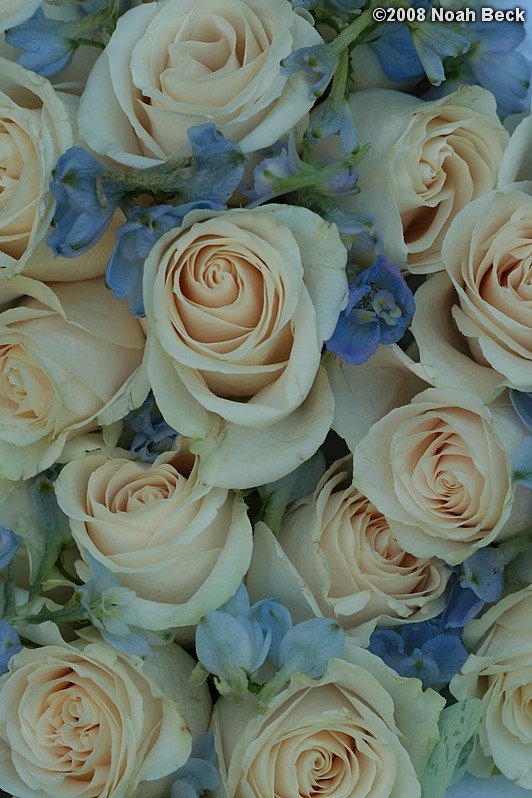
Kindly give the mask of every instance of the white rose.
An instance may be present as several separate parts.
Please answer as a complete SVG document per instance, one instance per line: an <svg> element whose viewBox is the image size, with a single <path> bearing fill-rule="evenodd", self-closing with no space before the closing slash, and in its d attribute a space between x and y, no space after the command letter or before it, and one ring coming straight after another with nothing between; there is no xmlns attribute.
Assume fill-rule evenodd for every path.
<svg viewBox="0 0 532 798"><path fill-rule="evenodd" d="M289 798L312 795L334 798L345 795L354 798L418 798L421 793L418 778L437 739L437 718L444 702L442 698L431 690L423 692L419 680L401 678L379 659L363 649L347 646L345 660L332 659L324 677L317 682L301 674L294 676L288 688L273 700L265 714L257 715L252 699L238 707L223 698L218 701L213 716L214 734L223 785L215 793L216 798L270 798L274 795Z"/></svg>
<svg viewBox="0 0 532 798"><path fill-rule="evenodd" d="M0 312L0 475L13 480L30 477L59 460L67 440L123 416L133 407L141 404L149 389L140 366L143 358L145 338L139 322L131 317L124 300L117 300L100 279L70 283L55 283L54 288L18 274L4 286L2 298L14 300L15 305Z"/></svg>
<svg viewBox="0 0 532 798"><path fill-rule="evenodd" d="M239 143L245 153L268 147L306 116L314 101L309 98L307 81L302 72L287 76L280 74L280 61L299 48L319 44L323 41L304 13L296 13L285 0L204 0L199 4L194 0L169 0L164 3L149 3L129 10L120 19L108 45L93 68L80 104L79 118L80 134L95 151L108 155L121 163L136 167L151 166L153 162L191 154L187 133L188 127L208 122L215 124L227 138ZM102 112L107 120L104 126L99 123Z"/></svg>
<svg viewBox="0 0 532 798"><path fill-rule="evenodd" d="M176 645L163 647L155 660L144 663L139 658L128 658L106 645L97 643L76 643L72 645L48 645L35 649L25 649L11 659L9 672L0 678L0 788L20 798L166 798L170 785L169 775L187 761L193 745L205 730L209 720L210 702L206 686L191 688L188 681L194 661Z"/></svg>
<svg viewBox="0 0 532 798"><path fill-rule="evenodd" d="M491 411L475 396L459 389L431 388L416 396L410 404L391 411L371 428L354 452L354 483L386 517L393 532L404 548L422 557L437 556L452 564L461 562L478 548L516 533L526 526L532 512L532 495L525 487L512 485L510 456L525 437L526 430L510 407L495 407Z"/></svg>
<svg viewBox="0 0 532 798"><path fill-rule="evenodd" d="M468 768L477 776L490 776L494 763L507 778L528 790L532 789L532 726L529 709L532 701L532 637L530 633L530 619L532 611L532 588L528 587L502 599L479 619L469 623L464 630L464 644L473 652L451 683L451 692L459 699L469 696L482 698L483 716L476 748Z"/></svg>
<svg viewBox="0 0 532 798"><path fill-rule="evenodd" d="M0 0L0 33L12 27L19 25L31 17L37 9L41 6L42 0Z"/></svg>
<svg viewBox="0 0 532 798"><path fill-rule="evenodd" d="M8 60L0 59L0 281L21 271L37 247L47 236L55 205L55 200L49 190L52 170L58 158L73 142L73 135L67 107L68 98L60 96L46 79Z"/></svg>
<svg viewBox="0 0 532 798"><path fill-rule="evenodd" d="M452 309L452 316L458 329L466 338L474 360L485 366L490 366L501 375L500 382L521 391L532 391L532 288L530 278L532 266L532 197L522 191L507 191L491 192L470 204L461 212L450 227L442 249L442 261L456 291L456 301Z"/></svg>
<svg viewBox="0 0 532 798"><path fill-rule="evenodd" d="M347 630L369 621L376 621L381 615L389 625L392 619L401 619L413 622L434 616L443 609L443 595L450 571L437 558L419 558L404 550L392 532L386 519L352 483L351 456L333 465L319 483L313 495L297 503L284 517L278 539L287 556L306 582L325 616L333 616Z"/></svg>
<svg viewBox="0 0 532 798"><path fill-rule="evenodd" d="M284 476L313 454L325 438L333 418L333 402L326 375L320 367L321 344L332 334L348 288L345 272L346 252L336 228L304 208L271 204L261 209L189 213L180 229L167 232L155 245L145 263L144 290L148 329L148 372L158 405L169 425L195 440L192 450L200 455L199 478L210 484L239 488L262 484Z"/></svg>
<svg viewBox="0 0 532 798"><path fill-rule="evenodd" d="M384 89L377 89L352 93L350 100L360 141L371 144L370 150L357 168L360 193L344 200L342 204L347 210L374 214L383 243L383 252L392 262L415 273L433 272L442 269L440 253L443 239L454 217L468 203L496 186L502 157L509 138L497 116L495 99L489 92L477 86L465 86L441 100L426 102L412 96ZM332 154L333 144L323 146L323 151Z"/></svg>
<svg viewBox="0 0 532 798"><path fill-rule="evenodd" d="M144 464L117 457L110 459L98 454L72 461L62 471L55 485L60 506L69 517L72 535L85 559L87 552L117 575L122 585L135 591L138 597L133 606L137 626L149 629L165 629L171 627L190 627L230 598L236 591L249 566L252 547L252 532L244 499L224 489L210 487L198 481L196 460L185 451L160 455L154 464ZM193 629L179 629L179 642L193 642Z"/></svg>

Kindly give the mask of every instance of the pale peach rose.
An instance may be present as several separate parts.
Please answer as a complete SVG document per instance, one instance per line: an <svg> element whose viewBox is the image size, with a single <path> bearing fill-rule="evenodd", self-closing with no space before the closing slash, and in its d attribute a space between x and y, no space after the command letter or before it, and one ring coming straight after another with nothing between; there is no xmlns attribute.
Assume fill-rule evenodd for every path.
<svg viewBox="0 0 532 798"><path fill-rule="evenodd" d="M494 765L509 779L525 789L532 790L532 724L530 713L532 698L532 636L530 630L530 620L532 612L532 588L528 587L502 599L479 619L469 623L464 630L464 643L472 652L460 671L451 681L451 692L459 699L472 696L482 699L483 715L475 748L468 769L477 776L490 776Z"/></svg>
<svg viewBox="0 0 532 798"><path fill-rule="evenodd" d="M465 86L440 100L426 102L401 92L384 89L375 89L353 93L350 98L360 142L371 144L370 150L357 168L360 193L343 200L342 205L346 210L375 214L385 256L400 267L415 273L426 273L441 270L441 246L446 233L456 214L474 199L497 186L501 161L510 136L497 118L495 98L487 91L477 86ZM323 146L323 153L339 155L331 138L331 143Z"/></svg>
<svg viewBox="0 0 532 798"><path fill-rule="evenodd" d="M195 662L175 644L160 649L156 660L146 662L120 654L105 644L80 642L69 645L47 645L34 649L24 649L12 658L9 672L0 678L0 788L20 798L166 798L170 788L170 774L186 762L192 747L206 729L211 711L207 687L192 688L187 681Z"/></svg>
<svg viewBox="0 0 532 798"><path fill-rule="evenodd" d="M101 279L71 283L57 283L52 287L18 274L2 288L2 300L11 301L0 314L0 476L14 480L32 476L58 460L68 440L123 416L133 407L140 405L148 392L148 384L141 368L145 339L140 323L130 316L125 300L117 300Z"/></svg>
<svg viewBox="0 0 532 798"><path fill-rule="evenodd" d="M308 84L302 71L288 76L280 74L280 61L299 48L320 44L322 39L313 26L309 15L293 9L285 0L215 0L169 0L164 3L149 3L129 10L120 19L110 41L91 72L80 104L79 117L80 134L96 152L104 153L119 162L139 168L172 157L181 157L191 152L187 134L188 127L208 122L215 124L227 138L239 143L245 153L269 146L306 116L314 101L309 98ZM99 124L102 112L107 120L105 125Z"/></svg>
<svg viewBox="0 0 532 798"><path fill-rule="evenodd" d="M502 376L501 382L520 391L532 391L532 283L530 279L532 268L532 197L520 190L493 191L470 204L458 215L446 236L442 251L442 260L456 291L457 301L451 312L458 329L466 338L474 359L481 364L490 366Z"/></svg>
<svg viewBox="0 0 532 798"><path fill-rule="evenodd" d="M188 214L181 228L167 232L153 247L145 264L144 293L148 330L148 374L159 406L167 422L184 435L195 439L191 449L200 455L199 478L210 484L239 488L266 483L287 474L315 452L329 430L333 414L333 402L326 375L319 365L323 342L332 334L347 293L346 252L336 228L305 208L272 204L259 209L221 212L195 211Z"/></svg>
<svg viewBox="0 0 532 798"><path fill-rule="evenodd" d="M69 107L75 99L57 93L48 80L11 61L0 59L0 281L22 271L25 264L48 233L56 202L49 190L52 170L58 158L73 142L73 134L69 114Z"/></svg>
<svg viewBox="0 0 532 798"><path fill-rule="evenodd" d="M135 624L143 628L159 630L178 626L179 642L193 642L193 626L208 612L217 608L235 593L249 566L252 547L252 531L243 499L232 492L202 484L197 478L197 461L184 447L183 452L170 452L159 456L153 464L138 463L122 457L109 458L99 454L90 455L66 464L55 484L59 504L69 518L73 537L86 561L89 554L118 576L122 585L135 591L138 597L133 606Z"/></svg>
<svg viewBox="0 0 532 798"><path fill-rule="evenodd" d="M335 617L343 628L348 630L368 621L376 621L381 615L388 624L393 619L419 621L437 614L443 609L443 595L450 572L441 561L434 558L419 558L404 550L390 529L387 520L352 483L351 455L334 464L323 477L313 495L297 503L284 517L278 539L287 556L306 582L325 616Z"/></svg>
<svg viewBox="0 0 532 798"><path fill-rule="evenodd" d="M532 512L531 491L512 483L510 457L526 435L526 430L511 408L502 406L489 409L474 395L459 389L430 388L416 396L410 404L391 411L371 428L354 452L354 483L386 517L393 532L403 547L421 557L437 556L452 564L461 562L478 548L516 533L525 527Z"/></svg>
<svg viewBox="0 0 532 798"><path fill-rule="evenodd" d="M418 778L437 739L437 718L445 701L431 689L423 693L419 680L401 678L379 659L363 649L347 645L345 659L332 659L324 677L317 682L302 674L295 675L287 688L273 700L265 714L257 714L252 697L239 707L222 698L218 701L213 716L213 725L222 781L222 785L214 794L216 798L299 798L304 795L319 795L325 798L367 798L419 798L421 792Z"/></svg>

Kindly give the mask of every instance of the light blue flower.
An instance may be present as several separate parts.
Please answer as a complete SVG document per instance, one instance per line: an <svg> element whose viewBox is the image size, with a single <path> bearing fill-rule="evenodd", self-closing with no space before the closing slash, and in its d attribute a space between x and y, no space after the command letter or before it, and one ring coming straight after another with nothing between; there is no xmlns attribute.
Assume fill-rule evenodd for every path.
<svg viewBox="0 0 532 798"><path fill-rule="evenodd" d="M191 755L185 764L174 773L170 798L198 798L207 790L216 790L220 783L220 777L217 767L217 759L214 747L214 738L212 732L206 732L194 748Z"/></svg>
<svg viewBox="0 0 532 798"><path fill-rule="evenodd" d="M337 354L349 364L361 364L370 358L375 352L380 344L392 344L401 339L412 320L415 308L414 298L398 267L388 262L380 255L370 268L358 274L350 285L348 304L338 320L337 326L332 336L326 343L327 349Z"/></svg>
<svg viewBox="0 0 532 798"><path fill-rule="evenodd" d="M87 553L92 578L85 584L76 589L76 596L81 606L87 613L89 619L93 626L99 630L104 640L117 649L126 653L141 657L153 656L146 638L131 630L131 625L134 617L131 612L132 605L136 598L134 591L121 587L117 576L110 571L91 555Z"/></svg>
<svg viewBox="0 0 532 798"><path fill-rule="evenodd" d="M253 620L257 621L267 635L268 631L271 636L271 643L268 655L269 659L278 667L282 664L279 652L281 643L292 626L292 619L290 613L286 607L278 601L274 599L264 599L253 605L249 612L249 617Z"/></svg>
<svg viewBox="0 0 532 798"><path fill-rule="evenodd" d="M176 192L176 202L183 203L198 202L208 200L212 203L222 206L226 204L239 185L244 175L245 163L245 157L238 144L225 138L219 130L213 124L207 123L190 127L187 132L195 162L193 175L190 183L183 187L182 191Z"/></svg>
<svg viewBox="0 0 532 798"><path fill-rule="evenodd" d="M291 74L302 70L307 78L309 89L309 98L313 100L322 95L332 79L337 69L340 55L339 50L332 44L322 44L301 48L295 51L281 61L281 74Z"/></svg>
<svg viewBox="0 0 532 798"><path fill-rule="evenodd" d="M532 435L528 435L516 450L512 457L512 477L515 482L532 490Z"/></svg>
<svg viewBox="0 0 532 798"><path fill-rule="evenodd" d="M105 169L96 158L80 147L72 147L60 157L54 171L50 189L57 201L53 224L55 228L46 241L56 256L75 257L89 250L103 235L107 229L124 192L116 187L111 180L102 181L107 174Z"/></svg>
<svg viewBox="0 0 532 798"><path fill-rule="evenodd" d="M402 676L420 678L425 689L431 687L438 689L448 682L461 668L468 656L468 652L463 645L458 634L452 631L442 632L438 621L426 621L422 623L404 624L399 631L385 630L377 630L371 635L369 649Z"/></svg>
<svg viewBox="0 0 532 798"><path fill-rule="evenodd" d="M519 416L525 426L527 427L528 431L532 433L532 392L521 392L511 388L509 392L512 404L516 412Z"/></svg>
<svg viewBox="0 0 532 798"><path fill-rule="evenodd" d="M62 31L64 26L63 22L45 18L42 8L38 8L31 18L19 25L5 32L5 39L8 44L24 51L18 60L21 65L47 78L54 76L69 65L77 48L77 42L63 35Z"/></svg>
<svg viewBox="0 0 532 798"><path fill-rule="evenodd" d="M12 560L22 541L22 539L11 530L0 525L0 572L6 568Z"/></svg>
<svg viewBox="0 0 532 798"><path fill-rule="evenodd" d="M8 671L8 663L12 656L22 650L22 645L19 637L17 633L6 619L0 619L0 675Z"/></svg>
<svg viewBox="0 0 532 798"><path fill-rule="evenodd" d="M130 450L135 459L147 462L154 462L158 455L172 449L177 433L165 421L157 406L152 392L150 392L141 407L131 411L123 420L124 427L119 442L119 446Z"/></svg>

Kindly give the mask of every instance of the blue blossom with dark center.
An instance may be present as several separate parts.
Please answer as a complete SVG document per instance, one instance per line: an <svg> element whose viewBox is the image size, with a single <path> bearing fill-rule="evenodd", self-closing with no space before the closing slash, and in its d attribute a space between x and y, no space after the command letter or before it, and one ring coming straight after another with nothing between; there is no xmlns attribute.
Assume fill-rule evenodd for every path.
<svg viewBox="0 0 532 798"><path fill-rule="evenodd" d="M523 23L506 21L495 24L478 20L467 24L463 31L471 43L471 48L462 56L448 64L447 75L448 81L438 89L432 89L424 96L429 99L438 98L456 90L462 83L479 85L489 90L496 98L499 112L503 117L513 113L519 113L526 110L526 102L531 75L531 64L517 49L527 35Z"/></svg>
<svg viewBox="0 0 532 798"><path fill-rule="evenodd" d="M457 633L449 631L442 634L439 624L433 620L420 623L402 625L399 631L391 630L376 630L371 636L369 650L381 658L389 666L402 676L420 678L424 688L433 687L437 689L448 683L461 668L469 655Z"/></svg>
<svg viewBox="0 0 532 798"><path fill-rule="evenodd" d="M181 226L184 217L190 211L196 209L223 210L224 206L208 200L177 206L163 204L151 206L146 208L132 204L127 213L127 221L121 225L116 234L117 243L111 255L106 272L106 282L117 298L127 298L129 307L134 316L143 316L145 312L142 289L144 262L157 240L167 231Z"/></svg>
<svg viewBox="0 0 532 798"><path fill-rule="evenodd" d="M46 241L56 256L75 257L87 251L103 236L109 225L125 191L113 185L112 181L100 181L107 172L102 164L92 155L80 147L72 147L60 157L54 171L50 189L57 202L53 223L55 228Z"/></svg>
<svg viewBox="0 0 532 798"><path fill-rule="evenodd" d="M156 404L153 394L151 391L140 408L131 411L124 419L124 429L118 444L129 449L135 459L147 462L153 462L159 454L171 450L175 440L177 432L167 424Z"/></svg>
<svg viewBox="0 0 532 798"><path fill-rule="evenodd" d="M6 619L0 619L0 676L8 671L8 663L12 656L22 650L22 645L19 637L14 628L10 625Z"/></svg>
<svg viewBox="0 0 532 798"><path fill-rule="evenodd" d="M337 354L349 364L360 364L368 360L375 352L380 344L392 344L401 339L412 320L415 308L414 298L398 267L387 262L384 257L379 256L372 266L357 275L349 287L348 304L338 320L337 326L332 336L326 343L327 349Z"/></svg>
<svg viewBox="0 0 532 798"><path fill-rule="evenodd" d="M0 525L0 572L6 568L12 560L22 541L22 539L11 530Z"/></svg>
<svg viewBox="0 0 532 798"><path fill-rule="evenodd" d="M41 8L38 8L31 18L19 25L6 31L5 39L8 44L24 51L18 60L21 65L47 78L54 76L69 65L77 48L77 42L67 37L62 33L64 26L63 22L46 18Z"/></svg>

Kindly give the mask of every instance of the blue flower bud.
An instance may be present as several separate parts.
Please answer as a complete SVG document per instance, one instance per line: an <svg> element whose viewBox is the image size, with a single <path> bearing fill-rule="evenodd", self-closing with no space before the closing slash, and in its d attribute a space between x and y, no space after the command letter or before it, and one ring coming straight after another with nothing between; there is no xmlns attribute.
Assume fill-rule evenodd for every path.
<svg viewBox="0 0 532 798"><path fill-rule="evenodd" d="M243 615L233 616L225 612L218 610L209 613L201 620L196 628L196 651L199 662L211 673L221 678L228 686L234 698L243 697L247 689L248 682L258 670L265 660L270 647L271 637L269 630L265 632L257 622Z"/></svg>
<svg viewBox="0 0 532 798"><path fill-rule="evenodd" d="M53 223L55 227L47 242L54 254L66 257L74 257L87 251L103 236L111 221L120 200L124 192L114 187L112 182L99 182L106 171L99 161L80 147L72 147L61 156L57 163L50 189L57 201Z"/></svg>
<svg viewBox="0 0 532 798"><path fill-rule="evenodd" d="M20 545L22 539L11 530L0 525L0 571L2 571L9 565Z"/></svg>
<svg viewBox="0 0 532 798"><path fill-rule="evenodd" d="M5 32L5 39L8 44L24 51L18 60L21 65L47 78L54 76L69 65L78 46L76 42L62 34L63 22L46 18L40 7L29 20Z"/></svg>
<svg viewBox="0 0 532 798"><path fill-rule="evenodd" d="M265 599L254 604L249 613L249 617L253 620L257 621L265 633L271 632L271 644L268 655L269 659L278 667L281 665L279 653L280 644L283 639L292 626L292 619L290 613L286 607L278 601L274 599Z"/></svg>
<svg viewBox="0 0 532 798"><path fill-rule="evenodd" d="M217 768L217 759L214 747L214 738L212 732L206 732L193 750L191 755L185 764L174 773L170 798L198 798L207 790L216 790L220 783L220 777Z"/></svg>
<svg viewBox="0 0 532 798"><path fill-rule="evenodd" d="M281 74L291 74L303 70L309 84L309 98L313 100L322 95L332 79L337 68L340 55L338 49L330 44L323 44L300 48L295 51L281 61Z"/></svg>
<svg viewBox="0 0 532 798"><path fill-rule="evenodd" d="M345 641L345 633L335 620L328 618L314 618L299 623L290 628L280 643L278 657L280 669L287 679L296 672L304 673L315 679L320 679L326 671L330 657L342 657Z"/></svg>

